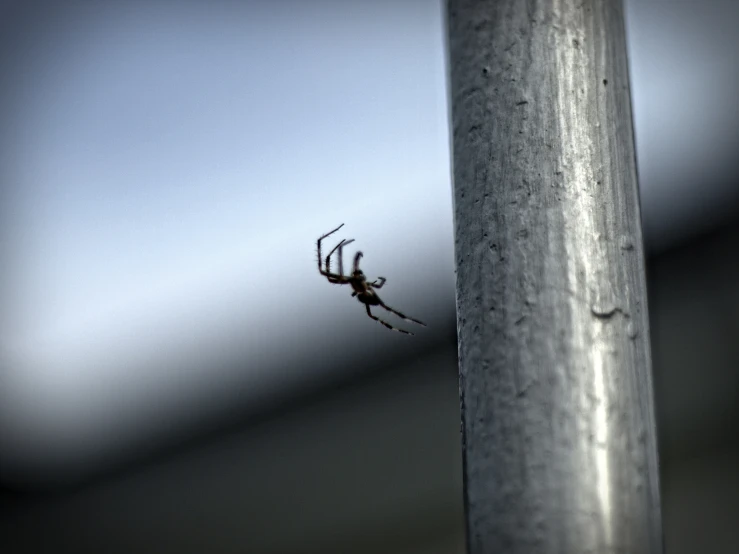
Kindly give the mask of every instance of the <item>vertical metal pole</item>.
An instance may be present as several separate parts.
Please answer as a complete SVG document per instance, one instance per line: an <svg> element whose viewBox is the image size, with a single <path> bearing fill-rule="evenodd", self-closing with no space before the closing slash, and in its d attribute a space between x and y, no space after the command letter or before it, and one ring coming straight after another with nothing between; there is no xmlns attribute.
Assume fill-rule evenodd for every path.
<svg viewBox="0 0 739 554"><path fill-rule="evenodd" d="M616 0L447 0L451 83L459 351L468 546L470 554L515 553L655 553L663 551L645 278L622 3Z"/></svg>

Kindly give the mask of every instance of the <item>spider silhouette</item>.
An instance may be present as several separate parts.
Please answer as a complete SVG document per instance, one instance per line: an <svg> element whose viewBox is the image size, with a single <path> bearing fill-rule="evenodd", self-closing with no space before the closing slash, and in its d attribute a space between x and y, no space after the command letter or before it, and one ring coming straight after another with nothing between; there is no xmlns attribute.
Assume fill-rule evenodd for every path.
<svg viewBox="0 0 739 554"><path fill-rule="evenodd" d="M343 285L350 284L353 290L352 295L365 305L368 316L391 330L397 331L404 334L413 335L411 332L395 327L372 314L369 306L379 306L405 320L426 326L423 322L407 316L385 304L380 298L375 291L383 286L387 280L383 277L379 277L376 281L368 282L365 275L359 268L359 262L363 255L361 251L357 252L354 259L353 272L348 276L343 275L343 247L351 243L355 239L343 240L328 254L325 260L325 270L322 264L321 243L326 238L339 230L344 224L342 223L339 227L320 237L317 242L319 272L326 277L329 283ZM331 256L338 250L338 256L339 274L332 273L330 267Z"/></svg>

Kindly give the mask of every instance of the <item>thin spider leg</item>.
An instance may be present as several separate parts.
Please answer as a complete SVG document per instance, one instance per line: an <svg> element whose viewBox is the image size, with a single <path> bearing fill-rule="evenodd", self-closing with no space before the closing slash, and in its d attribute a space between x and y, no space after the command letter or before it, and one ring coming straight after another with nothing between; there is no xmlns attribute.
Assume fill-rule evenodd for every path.
<svg viewBox="0 0 739 554"><path fill-rule="evenodd" d="M355 256L354 261L353 269L355 272L359 270L359 262L362 257L363 257L363 253L360 251L358 251Z"/></svg>
<svg viewBox="0 0 739 554"><path fill-rule="evenodd" d="M419 324L426 327L426 324L418 320L405 315L395 309L390 307L384 303L380 301L380 306L381 306L388 311L394 314L403 319L409 321Z"/></svg>
<svg viewBox="0 0 739 554"><path fill-rule="evenodd" d="M385 283L386 282L386 278L382 277L378 277L378 279L372 282L371 285L374 288L378 289L382 287ZM378 280L382 281L378 284L377 282Z"/></svg>
<svg viewBox="0 0 739 554"><path fill-rule="evenodd" d="M345 224L341 224L340 226L328 233L320 237L317 242L318 264L319 273L327 278L330 283L335 284L347 284L351 281L342 275L331 273L328 258L326 262L326 269L322 266L321 243L325 238L339 230Z"/></svg>
<svg viewBox="0 0 739 554"><path fill-rule="evenodd" d="M330 273L330 259L333 254L338 250L339 260L339 276L343 278L344 277L343 270L343 260L342 255L343 247L348 244L355 241L355 239L351 239L347 240L343 240L330 252L326 258L326 270Z"/></svg>
<svg viewBox="0 0 739 554"><path fill-rule="evenodd" d="M350 239L349 241L343 241L339 246L338 254L340 275L344 276L343 271L343 247L352 242L354 242L354 239Z"/></svg>
<svg viewBox="0 0 739 554"><path fill-rule="evenodd" d="M326 238L339 230L344 225L343 223L335 229L323 235L317 240L318 262L318 268L320 273L325 276L329 276L327 275L331 272L325 271L322 265L321 244L322 240Z"/></svg>
<svg viewBox="0 0 739 554"><path fill-rule="evenodd" d="M404 334L411 335L415 335L412 333L395 327L391 325L385 321L375 316L371 313L369 305L365 305L368 316L374 320L379 322L387 328Z"/></svg>
<svg viewBox="0 0 739 554"><path fill-rule="evenodd" d="M325 275L330 283L335 284L345 285L350 283L350 279L347 277L340 276L336 274L330 273L326 273Z"/></svg>
<svg viewBox="0 0 739 554"><path fill-rule="evenodd" d="M342 284L342 285L350 283L350 278L330 272L330 266L327 258L327 264L326 271L321 273L326 276L329 282L335 284Z"/></svg>

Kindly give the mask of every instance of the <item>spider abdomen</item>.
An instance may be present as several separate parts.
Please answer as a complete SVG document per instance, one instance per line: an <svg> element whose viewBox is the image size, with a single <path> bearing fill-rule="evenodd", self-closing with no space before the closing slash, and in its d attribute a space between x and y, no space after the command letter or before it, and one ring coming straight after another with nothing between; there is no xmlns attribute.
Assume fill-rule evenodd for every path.
<svg viewBox="0 0 739 554"><path fill-rule="evenodd" d="M358 300L364 304L374 306L381 305L382 303L378 295L371 290L357 295Z"/></svg>

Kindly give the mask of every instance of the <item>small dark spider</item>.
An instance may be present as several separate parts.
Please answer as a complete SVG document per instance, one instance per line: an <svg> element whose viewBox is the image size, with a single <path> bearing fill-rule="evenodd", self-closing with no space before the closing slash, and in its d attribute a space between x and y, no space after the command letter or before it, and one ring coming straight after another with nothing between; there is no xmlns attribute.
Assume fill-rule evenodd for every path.
<svg viewBox="0 0 739 554"><path fill-rule="evenodd" d="M414 334L395 327L383 320L373 315L370 310L370 306L379 306L405 320L426 326L423 322L407 316L388 306L382 301L374 290L382 287L387 282L383 276L372 282L368 282L364 274L359 268L359 261L363 255L361 251L355 254L353 270L350 276L343 276L343 247L355 240L342 240L328 255L325 260L325 270L322 265L321 242L326 238L340 229L344 223L332 231L320 237L317 242L319 272L328 279L329 283L342 285L349 284L353 289L352 295L365 305L368 316L391 330L410 335ZM330 266L330 258L338 249L339 274L331 273Z"/></svg>

